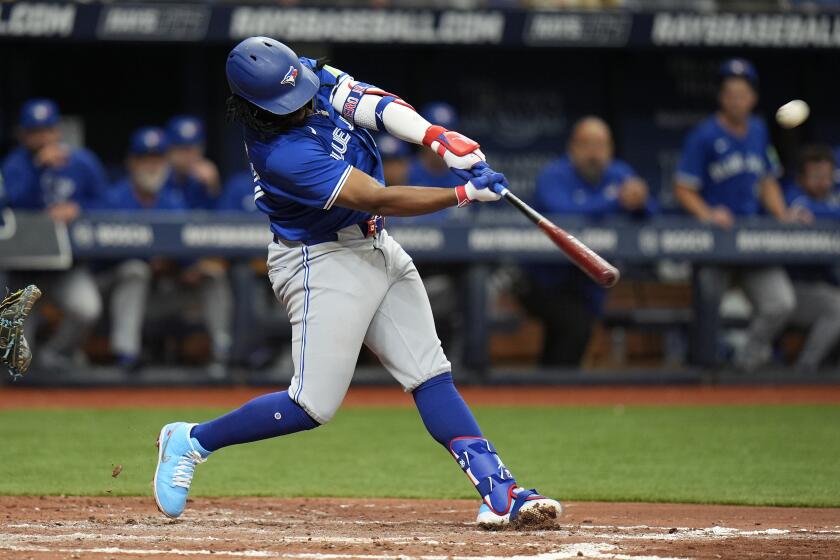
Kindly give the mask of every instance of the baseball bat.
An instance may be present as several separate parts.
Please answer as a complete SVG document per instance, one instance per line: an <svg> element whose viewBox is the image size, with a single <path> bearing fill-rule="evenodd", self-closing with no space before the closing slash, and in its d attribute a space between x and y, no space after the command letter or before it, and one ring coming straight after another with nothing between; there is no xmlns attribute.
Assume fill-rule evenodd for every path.
<svg viewBox="0 0 840 560"><path fill-rule="evenodd" d="M496 184L496 190L504 199L539 227L564 254L596 283L602 287L609 288L615 285L620 277L619 270L579 240L546 218L500 184Z"/></svg>

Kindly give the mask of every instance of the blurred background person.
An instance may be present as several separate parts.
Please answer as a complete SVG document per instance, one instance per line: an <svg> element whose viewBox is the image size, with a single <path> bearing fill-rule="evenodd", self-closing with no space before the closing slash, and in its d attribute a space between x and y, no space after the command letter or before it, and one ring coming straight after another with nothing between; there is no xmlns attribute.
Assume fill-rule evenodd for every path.
<svg viewBox="0 0 840 560"><path fill-rule="evenodd" d="M169 147L168 155L172 173L168 187L179 191L189 208L199 210L212 209L221 191L221 181L217 166L205 156L205 135L203 122L196 117L185 115L172 117L165 128Z"/></svg>
<svg viewBox="0 0 840 560"><path fill-rule="evenodd" d="M68 223L76 219L84 209L95 205L106 189L107 181L102 165L96 155L84 148L73 148L63 143L58 106L50 99L31 99L22 105L18 122L18 136L20 145L9 153L2 164L6 204L13 209L28 210L44 210L55 222ZM36 366L65 369L85 362L79 349L87 334L101 313L102 304L92 275L85 265L77 263L66 272L49 272L19 275L28 283L35 282L45 291L45 299L55 304L63 313L58 327L36 354ZM27 338L34 343L39 314L35 314L27 324ZM15 283L23 283L23 279L15 275Z"/></svg>
<svg viewBox="0 0 840 560"><path fill-rule="evenodd" d="M269 284L264 281L267 274L266 260L263 256L247 259L226 259L231 286L229 290L233 293L230 361L252 368L262 368L278 354L282 355L281 364L275 369L282 373L290 370L290 351L288 339L291 334L291 326L284 312L278 313L276 309L278 304ZM216 211L253 215L258 220L262 218L255 204L255 186L252 171L240 171L229 177L216 204ZM278 352L277 345L269 342L280 339L283 351ZM283 361L285 349L289 360Z"/></svg>
<svg viewBox="0 0 840 560"><path fill-rule="evenodd" d="M186 205L178 192L164 188L171 170L167 158L167 143L165 131L156 127L141 127L131 135L126 163L127 176L109 189L100 206L104 210L139 212L152 211L186 211ZM164 268L165 264L160 258L146 259L129 259L113 265L106 265L99 275L101 284L105 290L110 291L110 349L118 365L125 370L132 371L140 367L142 332L154 270Z"/></svg>
<svg viewBox="0 0 840 560"><path fill-rule="evenodd" d="M233 174L225 181L221 194L214 204L214 208L219 211L234 212L245 212L249 213L257 211L254 197L255 195L255 186L253 176L250 171L241 171Z"/></svg>
<svg viewBox="0 0 840 560"><path fill-rule="evenodd" d="M799 327L808 329L808 335L796 362L797 371L808 374L821 366L840 340L840 278L837 265L824 264L808 266L788 266L787 270L792 280L796 297L796 305L791 318L791 323ZM785 186L785 198L791 209L796 211L801 209L821 220L830 220L840 225L840 194L834 183L836 164L831 147L826 145L809 145L800 151L796 180Z"/></svg>
<svg viewBox="0 0 840 560"><path fill-rule="evenodd" d="M579 120L572 129L566 155L548 164L538 177L534 200L535 209L547 215L574 215L596 218L608 216L630 216L643 218L656 211L646 184L628 164L615 158L612 134L608 124L598 117L588 116ZM602 312L606 292L574 266L566 264L528 266L525 286L520 287L522 303L530 313L542 320L544 335L541 363L545 366L578 366L588 344L595 322Z"/></svg>
<svg viewBox="0 0 840 560"><path fill-rule="evenodd" d="M379 133L375 138L382 160L384 177L386 185L406 185L410 184L409 173L412 162L412 151L409 144L386 133Z"/></svg>
<svg viewBox="0 0 840 560"><path fill-rule="evenodd" d="M765 212L783 222L807 219L807 213L789 211L776 177L780 174L779 165L764 120L752 114L757 102L758 74L751 63L743 59L731 59L722 64L720 72L721 81L718 94L719 110L690 131L684 145L675 180L675 198L685 211L702 221L730 229L736 222ZM734 267L703 265L695 270L695 293L701 300L693 325L695 345L693 353L694 362L714 367L718 361L718 334L720 330L720 302L732 279L739 283L753 307L753 317L748 330L746 343L735 351L735 365L745 371L754 371L772 358L772 342L785 326L795 307L795 296L791 282L782 266L756 266Z"/></svg>
<svg viewBox="0 0 840 560"><path fill-rule="evenodd" d="M166 127L167 141L169 145L168 156L172 171L166 187L180 193L188 209L198 211L216 209L218 199L222 191L219 173L216 165L205 156L205 140L204 125L200 119L185 114L171 118ZM220 378L224 376L232 342L230 330L232 307L232 297L230 283L227 276L227 262L220 258L201 258L185 268L180 275L180 282L187 289L197 288L201 295L204 319L212 344L211 358L209 370L213 377Z"/></svg>

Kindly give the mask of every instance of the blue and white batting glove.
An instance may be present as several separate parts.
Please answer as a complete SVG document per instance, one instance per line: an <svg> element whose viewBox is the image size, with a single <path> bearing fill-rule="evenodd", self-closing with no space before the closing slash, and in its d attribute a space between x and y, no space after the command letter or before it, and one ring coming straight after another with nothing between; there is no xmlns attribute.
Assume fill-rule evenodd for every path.
<svg viewBox="0 0 840 560"><path fill-rule="evenodd" d="M466 184L456 187L456 193L458 201L458 207L463 207L474 201L485 202L491 202L499 200L501 196L498 191L502 190L497 185L507 186L507 180L503 174L494 171L488 167L480 175L472 177Z"/></svg>

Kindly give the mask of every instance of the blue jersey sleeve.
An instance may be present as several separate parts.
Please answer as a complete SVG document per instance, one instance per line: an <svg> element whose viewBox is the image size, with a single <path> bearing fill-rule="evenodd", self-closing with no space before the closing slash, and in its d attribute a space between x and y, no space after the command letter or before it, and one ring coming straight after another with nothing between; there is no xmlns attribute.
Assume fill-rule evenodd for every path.
<svg viewBox="0 0 840 560"><path fill-rule="evenodd" d="M336 200L350 173L352 166L345 161L333 158L317 140L306 138L302 142L300 136L294 144L289 143L272 153L266 161L266 177L261 177L260 186L270 194L282 196L301 204L326 210L330 209Z"/></svg>
<svg viewBox="0 0 840 560"><path fill-rule="evenodd" d="M689 134L684 144L677 169L676 180L685 185L698 189L702 188L702 183L706 166L707 166L706 145L700 128L698 127Z"/></svg>
<svg viewBox="0 0 840 560"><path fill-rule="evenodd" d="M84 170L85 177L84 182L85 186L84 191L80 196L79 203L83 208L94 208L99 205L106 194L108 189L108 180L102 164L96 155L90 151L85 149L78 151L77 155Z"/></svg>
<svg viewBox="0 0 840 560"><path fill-rule="evenodd" d="M30 165L28 165L25 157L17 150L9 155L3 163L1 172L3 176L6 199L8 207L22 209L41 209L44 205L39 196L39 190L36 184L37 177Z"/></svg>

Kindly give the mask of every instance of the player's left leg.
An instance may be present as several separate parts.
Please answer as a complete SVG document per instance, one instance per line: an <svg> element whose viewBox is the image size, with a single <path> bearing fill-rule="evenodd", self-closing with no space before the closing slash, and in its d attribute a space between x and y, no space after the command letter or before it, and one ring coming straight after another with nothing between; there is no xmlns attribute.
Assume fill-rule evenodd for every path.
<svg viewBox="0 0 840 560"><path fill-rule="evenodd" d="M381 245L392 276L390 288L366 332L365 343L380 359L383 364L407 391L411 391L424 424L432 437L447 449L476 488L483 501L476 520L483 524L506 524L529 510L536 517L560 515L562 508L558 502L540 495L536 491L522 488L501 460L494 446L485 438L474 417L453 383L450 364L444 354L435 330L431 309L422 281L409 256L385 232Z"/></svg>

